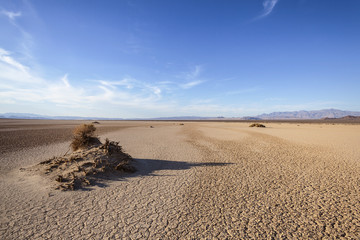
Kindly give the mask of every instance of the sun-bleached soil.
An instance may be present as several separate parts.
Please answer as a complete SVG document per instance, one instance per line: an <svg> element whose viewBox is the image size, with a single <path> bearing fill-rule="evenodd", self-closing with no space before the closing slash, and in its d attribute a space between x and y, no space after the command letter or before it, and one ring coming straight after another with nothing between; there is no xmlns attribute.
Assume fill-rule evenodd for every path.
<svg viewBox="0 0 360 240"><path fill-rule="evenodd" d="M197 122L186 122L183 126L177 122L102 122L97 126L101 140L107 138L119 142L123 149L134 158L137 172L113 174L101 179L99 184L89 189L63 192L52 188L41 175L29 174L21 169L35 165L54 156L63 156L69 149L71 129L80 123L75 121L34 121L13 122L9 119L7 125L0 121L0 134L7 132L1 138L1 148L7 150L0 153L1 174L0 197L0 239L222 239L330 239L334 238L357 239L360 235L360 125L287 123L266 123L266 128L249 128L249 123ZM49 129L54 130L61 136L49 141ZM16 143L19 139L26 139L19 147ZM38 130L34 135L30 134L32 130Z"/></svg>

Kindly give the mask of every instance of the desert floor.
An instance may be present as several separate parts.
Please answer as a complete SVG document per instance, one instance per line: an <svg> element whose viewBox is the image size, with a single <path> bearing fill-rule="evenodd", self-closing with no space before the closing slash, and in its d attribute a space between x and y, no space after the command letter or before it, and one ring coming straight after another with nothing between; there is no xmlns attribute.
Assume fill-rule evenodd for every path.
<svg viewBox="0 0 360 240"><path fill-rule="evenodd" d="M120 142L126 152L136 159L137 172L133 174L122 174L103 181L89 190L63 192L52 188L47 180L35 174L30 174L22 169L52 157L65 154L69 149L72 128L83 122L75 121L4 120L0 121L0 239L7 239L239 239L247 238L254 239L306 239L333 238L358 239L360 235L360 125L287 123L266 123L267 128L249 128L249 123L187 122L182 125L178 122L102 121L96 126L102 142L106 137Z"/></svg>

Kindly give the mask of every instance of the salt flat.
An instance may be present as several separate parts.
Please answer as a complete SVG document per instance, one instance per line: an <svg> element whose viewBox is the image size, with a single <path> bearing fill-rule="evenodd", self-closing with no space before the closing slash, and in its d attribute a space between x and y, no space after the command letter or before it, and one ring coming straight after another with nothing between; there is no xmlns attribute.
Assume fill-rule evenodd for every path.
<svg viewBox="0 0 360 240"><path fill-rule="evenodd" d="M248 128L249 123L239 122L186 122L181 126L179 122L103 121L97 126L101 140L107 138L120 142L126 152L136 159L137 174L123 174L116 178L104 180L103 184L94 187L88 191L75 191L63 192L52 189L45 179L35 175L30 175L18 169L36 164L48 158L65 154L69 149L71 130L81 121L0 120L1 169L0 201L1 217L0 239L105 239L109 238L128 239L194 239L287 238L328 238L343 237L355 240L360 234L360 125L291 123L266 123L267 128Z"/></svg>

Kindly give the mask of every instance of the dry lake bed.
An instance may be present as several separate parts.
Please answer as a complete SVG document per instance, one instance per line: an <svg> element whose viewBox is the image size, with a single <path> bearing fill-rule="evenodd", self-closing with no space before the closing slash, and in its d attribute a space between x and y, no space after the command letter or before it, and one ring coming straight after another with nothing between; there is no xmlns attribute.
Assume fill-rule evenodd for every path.
<svg viewBox="0 0 360 240"><path fill-rule="evenodd" d="M54 190L48 178L23 170L55 156L61 156L69 152L72 129L85 121L16 120L0 119L0 239L308 239L335 238L358 239L360 235L360 124L288 122L266 122L266 128L249 128L249 122L186 122L102 121L95 125L101 141L107 138L120 142L123 150L135 158L136 173L124 173L101 179L98 184L87 189L72 191Z"/></svg>

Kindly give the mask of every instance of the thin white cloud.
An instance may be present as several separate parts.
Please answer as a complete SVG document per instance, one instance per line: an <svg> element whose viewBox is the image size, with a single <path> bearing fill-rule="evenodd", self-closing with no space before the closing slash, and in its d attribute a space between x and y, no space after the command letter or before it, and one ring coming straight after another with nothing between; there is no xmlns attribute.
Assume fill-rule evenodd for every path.
<svg viewBox="0 0 360 240"><path fill-rule="evenodd" d="M1 48L0 49L0 61L1 61L7 64L16 69L20 70L22 72L27 72L28 70L29 69L25 66L16 61L11 57L10 56L10 52L7 51Z"/></svg>
<svg viewBox="0 0 360 240"><path fill-rule="evenodd" d="M12 21L17 17L19 17L23 14L20 12L15 12L3 10L2 9L1 14L2 14L6 16Z"/></svg>
<svg viewBox="0 0 360 240"><path fill-rule="evenodd" d="M66 73L65 76L61 79L67 88L70 88L71 87L68 79L68 75Z"/></svg>
<svg viewBox="0 0 360 240"><path fill-rule="evenodd" d="M176 90L182 89L184 90L189 89L205 82L207 81L199 78L199 77L203 71L203 67L200 65L195 65L192 69L192 70L187 72L183 72L175 76L177 78L181 80L179 81L161 81L157 82L158 87L161 87L161 89L166 91L167 92L172 92Z"/></svg>
<svg viewBox="0 0 360 240"><path fill-rule="evenodd" d="M183 84L179 85L182 87L180 88L187 89L188 89L198 85L204 82L203 80L195 80L197 81L193 81Z"/></svg>
<svg viewBox="0 0 360 240"><path fill-rule="evenodd" d="M158 95L156 96L161 97L162 90L158 87L154 86L147 86L152 90L153 94Z"/></svg>
<svg viewBox="0 0 360 240"><path fill-rule="evenodd" d="M263 5L263 10L262 14L261 14L257 17L254 19L260 19L265 17L269 15L273 10L278 1L279 0L264 0Z"/></svg>
<svg viewBox="0 0 360 240"><path fill-rule="evenodd" d="M127 88L128 89L133 89L135 85L138 85L138 81L132 78L127 77L119 81L111 81L101 80L97 81L99 82L103 85L105 85L112 88L116 88L118 86L123 86Z"/></svg>
<svg viewBox="0 0 360 240"><path fill-rule="evenodd" d="M118 81L113 81L99 80L98 82L103 86L109 87L114 90L120 89L124 90L128 92L137 93L141 92L145 94L152 94L156 96L157 98L161 98L161 95L162 91L160 86L155 86L157 85L146 83L135 79L133 78L127 77L123 79Z"/></svg>
<svg viewBox="0 0 360 240"><path fill-rule="evenodd" d="M195 65L192 71L184 73L178 77L187 80L185 81L187 82L178 84L179 87L183 89L188 89L198 85L206 81L199 79L198 79L200 75L203 70L203 67L200 65Z"/></svg>
<svg viewBox="0 0 360 240"><path fill-rule="evenodd" d="M24 29L15 19L22 16L22 12L18 11L19 12L8 11L4 9L0 11L0 15L6 16L11 24L17 29L19 34L21 35L15 34L17 35L12 36L12 38L16 39L19 44L18 48L23 50L22 51L23 57L31 58L31 50L34 44L33 38L31 34ZM34 11L29 11L29 8L27 11L27 18L29 18L25 20L32 20L35 18ZM26 5L31 6L27 2Z"/></svg>
<svg viewBox="0 0 360 240"><path fill-rule="evenodd" d="M30 69L29 68L18 61L15 60L11 55L11 53L1 48L0 49L0 79L4 81L21 82L28 82L35 83L33 82L39 83L43 81L35 75L30 73Z"/></svg>
<svg viewBox="0 0 360 240"><path fill-rule="evenodd" d="M189 80L195 79L199 76L203 69L202 66L198 65L197 65L193 68L195 69L190 72L185 74L185 78Z"/></svg>
<svg viewBox="0 0 360 240"><path fill-rule="evenodd" d="M97 84L73 85L70 80L67 74L58 79L46 79L39 77L33 72L31 68L23 64L14 58L10 52L0 48L0 102L10 104L34 103L52 105L53 107L63 107L71 109L92 109L94 106L104 104L110 108L118 106L136 106L141 109L145 107L150 108L156 104L161 98L162 91L159 86L153 85L130 78L125 78L119 81L91 81ZM99 111L103 110L100 107Z"/></svg>
<svg viewBox="0 0 360 240"><path fill-rule="evenodd" d="M0 103L0 112L13 111L12 109L23 109L23 112L34 112L34 109L42 109L38 113L42 114L109 117L146 117L165 116L188 115L204 115L213 116L235 114L236 116L241 109L235 107L222 105L213 104L211 100L195 101L191 101L187 104L178 102L179 100L173 97L173 90L176 97L178 91L196 86L205 81L196 79L199 75L200 70L195 68L192 76L197 77L183 84L169 81L151 83L128 77L118 80L111 81L107 80L91 80L79 82L72 80L71 75L65 74L59 77L50 79L41 77L30 67L26 65L10 52L0 48Z"/></svg>

